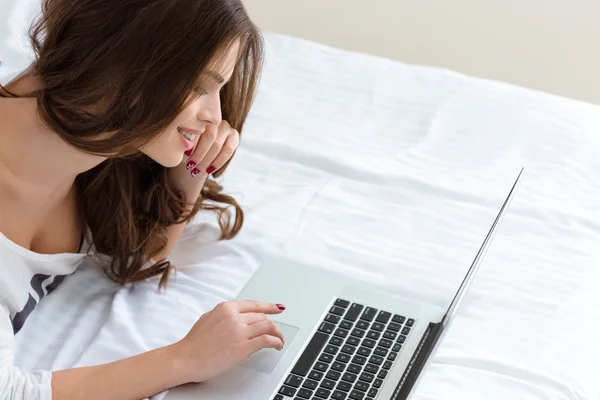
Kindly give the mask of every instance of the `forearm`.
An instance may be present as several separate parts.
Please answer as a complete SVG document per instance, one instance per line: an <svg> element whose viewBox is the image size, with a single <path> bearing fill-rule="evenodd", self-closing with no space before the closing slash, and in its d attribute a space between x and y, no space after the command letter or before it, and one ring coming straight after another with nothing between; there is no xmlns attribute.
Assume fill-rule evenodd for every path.
<svg viewBox="0 0 600 400"><path fill-rule="evenodd" d="M102 365L65 370L54 372L52 376L52 386L53 400L74 400L83 399L87 400L102 399L120 400L141 399L151 396L173 387L187 383L186 374L178 345L175 344L118 361Z"/></svg>

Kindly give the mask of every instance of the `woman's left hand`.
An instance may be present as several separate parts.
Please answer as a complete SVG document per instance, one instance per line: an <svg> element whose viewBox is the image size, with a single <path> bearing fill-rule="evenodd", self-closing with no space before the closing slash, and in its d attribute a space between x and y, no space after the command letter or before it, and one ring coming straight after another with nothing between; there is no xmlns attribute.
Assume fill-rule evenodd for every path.
<svg viewBox="0 0 600 400"><path fill-rule="evenodd" d="M190 156L185 155L181 164L168 170L170 183L176 188L184 192L187 204L193 204L197 199L209 175L218 170L230 159L239 145L240 137L238 131L232 128L227 121L223 120L218 127L209 125L201 135Z"/></svg>

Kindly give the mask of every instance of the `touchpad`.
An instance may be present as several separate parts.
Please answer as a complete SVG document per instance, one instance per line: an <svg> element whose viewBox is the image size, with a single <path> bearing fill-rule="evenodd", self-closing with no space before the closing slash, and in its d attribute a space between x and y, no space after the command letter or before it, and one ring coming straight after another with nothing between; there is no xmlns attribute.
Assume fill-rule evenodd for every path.
<svg viewBox="0 0 600 400"><path fill-rule="evenodd" d="M265 374L270 374L291 343L293 339L298 331L298 328L293 326L274 321L281 331L284 337L285 342L282 350L278 351L274 349L262 349L240 364L240 366L258 371Z"/></svg>

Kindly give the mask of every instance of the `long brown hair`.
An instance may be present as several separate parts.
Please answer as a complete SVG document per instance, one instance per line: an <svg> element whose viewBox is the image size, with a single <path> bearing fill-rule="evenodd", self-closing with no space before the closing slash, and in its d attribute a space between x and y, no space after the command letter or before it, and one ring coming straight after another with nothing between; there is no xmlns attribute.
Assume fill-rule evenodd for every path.
<svg viewBox="0 0 600 400"><path fill-rule="evenodd" d="M108 157L107 161L75 178L80 203L96 251L111 257L109 276L123 284L161 275L160 286L166 285L172 265L168 260L160 260L151 267L143 268L146 263L165 248L167 227L190 220L201 209L217 213L223 239L230 239L238 233L243 223L243 212L235 199L222 193L222 187L209 177L198 200L186 198L168 185L166 169L139 152L139 148L155 139L193 99L195 84L208 62L222 56L237 39L241 41L239 60L232 77L221 92L223 118L241 133L252 103L263 60L263 42L259 31L249 18L240 0L44 0L41 15L29 31L36 57L31 72L42 83L42 89L34 93L42 121L68 144L85 153ZM195 205L190 213L183 213L187 202ZM98 105L103 104L100 111L89 112ZM224 167L215 176L223 174Z"/></svg>

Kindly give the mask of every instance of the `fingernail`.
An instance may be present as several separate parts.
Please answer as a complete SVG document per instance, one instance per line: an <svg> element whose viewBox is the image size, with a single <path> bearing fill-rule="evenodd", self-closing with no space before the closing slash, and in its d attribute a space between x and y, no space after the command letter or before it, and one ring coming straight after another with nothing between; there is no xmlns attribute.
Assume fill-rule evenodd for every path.
<svg viewBox="0 0 600 400"><path fill-rule="evenodd" d="M198 176L200 174L200 170L196 168L194 168L191 172L191 176L194 177Z"/></svg>
<svg viewBox="0 0 600 400"><path fill-rule="evenodd" d="M207 174L211 174L217 169L213 166L210 166L207 170Z"/></svg>
<svg viewBox="0 0 600 400"><path fill-rule="evenodd" d="M284 310L287 308L283 305L281 304L276 304L276 305L278 309L283 311Z"/></svg>
<svg viewBox="0 0 600 400"><path fill-rule="evenodd" d="M193 170L196 165L196 163L195 162L190 160L187 164L186 167L187 170Z"/></svg>
<svg viewBox="0 0 600 400"><path fill-rule="evenodd" d="M190 157L193 151L193 148L183 153L185 154L185 155L189 157L189 155Z"/></svg>

